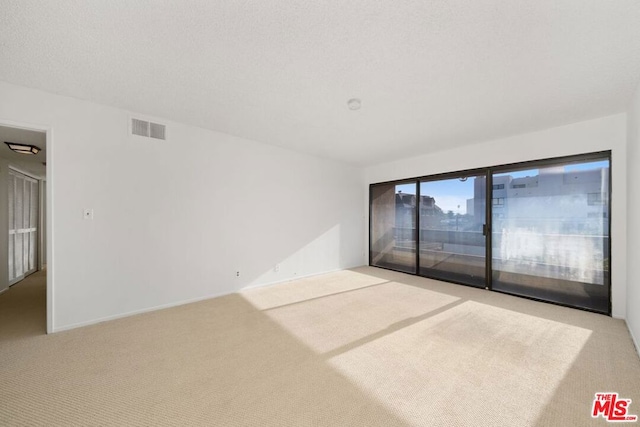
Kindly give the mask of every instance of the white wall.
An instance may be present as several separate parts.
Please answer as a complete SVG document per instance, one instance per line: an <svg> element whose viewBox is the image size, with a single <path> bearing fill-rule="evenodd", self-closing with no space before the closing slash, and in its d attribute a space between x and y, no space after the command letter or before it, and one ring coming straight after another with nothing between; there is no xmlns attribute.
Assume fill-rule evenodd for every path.
<svg viewBox="0 0 640 427"><path fill-rule="evenodd" d="M47 260L54 307L51 330L57 331L141 311L232 292L247 287L359 265L363 257L363 191L361 169L218 133L167 121L168 142L128 136L129 112L0 82L0 122L31 124L49 129L47 176L53 256ZM83 220L83 208L94 209L94 220ZM273 271L276 264L281 264L279 272Z"/></svg>
<svg viewBox="0 0 640 427"><path fill-rule="evenodd" d="M607 150L612 150L612 313L614 317L624 318L627 312L626 295L627 290L626 285L627 266L626 245L627 168L626 161L626 114L616 115L491 141L370 167L365 170L366 185L373 183L461 170L492 166L516 162Z"/></svg>
<svg viewBox="0 0 640 427"><path fill-rule="evenodd" d="M640 252L640 194L639 190L640 176L640 85L635 92L628 114L628 203L628 252L630 259L637 259ZM640 264L629 261L628 265L627 314L627 324L636 344L636 348L640 350Z"/></svg>

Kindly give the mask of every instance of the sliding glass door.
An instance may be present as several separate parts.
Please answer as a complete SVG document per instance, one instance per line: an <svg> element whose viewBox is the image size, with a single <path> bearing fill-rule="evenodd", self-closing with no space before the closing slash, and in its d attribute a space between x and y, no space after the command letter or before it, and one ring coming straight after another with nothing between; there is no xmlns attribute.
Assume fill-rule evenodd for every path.
<svg viewBox="0 0 640 427"><path fill-rule="evenodd" d="M472 170L370 185L370 265L378 266L424 276L610 314L610 151Z"/></svg>
<svg viewBox="0 0 640 427"><path fill-rule="evenodd" d="M416 273L416 201L417 185L415 181L386 184L381 184L371 187L370 194L371 205L370 216L370 264L381 267L412 273Z"/></svg>
<svg viewBox="0 0 640 427"><path fill-rule="evenodd" d="M443 179L437 179L420 182L419 225L420 229L419 254L420 275L457 282L484 288L486 284L486 240L485 235L486 201L486 174Z"/></svg>
<svg viewBox="0 0 640 427"><path fill-rule="evenodd" d="M596 160L582 162L562 163L536 168L506 170L493 173L492 218L492 289L602 312L609 312L609 175L609 159Z"/></svg>

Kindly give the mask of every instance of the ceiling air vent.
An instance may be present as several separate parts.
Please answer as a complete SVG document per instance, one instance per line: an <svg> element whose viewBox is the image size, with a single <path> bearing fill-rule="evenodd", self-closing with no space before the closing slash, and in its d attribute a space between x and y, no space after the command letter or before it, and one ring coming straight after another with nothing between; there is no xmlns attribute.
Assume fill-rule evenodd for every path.
<svg viewBox="0 0 640 427"><path fill-rule="evenodd" d="M166 140L166 125L151 122L134 118L131 118L131 133L134 135L153 138L162 140Z"/></svg>

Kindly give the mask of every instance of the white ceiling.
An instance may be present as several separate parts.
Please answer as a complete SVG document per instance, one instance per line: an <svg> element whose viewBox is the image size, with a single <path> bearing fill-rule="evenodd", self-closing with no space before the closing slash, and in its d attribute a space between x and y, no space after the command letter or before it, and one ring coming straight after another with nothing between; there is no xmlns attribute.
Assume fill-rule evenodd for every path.
<svg viewBox="0 0 640 427"><path fill-rule="evenodd" d="M44 178L46 174L46 168L44 164L46 161L46 133L3 126L0 126L0 157L9 161L9 164L35 177L40 177ZM42 150L35 155L29 155L17 153L9 149L5 142L10 142L36 146Z"/></svg>
<svg viewBox="0 0 640 427"><path fill-rule="evenodd" d="M498 137L545 128L625 111L632 93L640 79L640 0L469 0L343 1L221 0L213 1L137 0L50 1L0 0L0 80L94 101L146 114L170 119L360 165L366 165ZM346 101L355 97L363 99L360 111L349 111Z"/></svg>

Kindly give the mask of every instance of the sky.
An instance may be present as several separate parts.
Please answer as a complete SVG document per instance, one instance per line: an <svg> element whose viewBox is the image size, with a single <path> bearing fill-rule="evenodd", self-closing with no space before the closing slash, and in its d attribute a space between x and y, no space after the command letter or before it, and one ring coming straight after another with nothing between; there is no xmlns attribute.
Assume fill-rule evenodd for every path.
<svg viewBox="0 0 640 427"><path fill-rule="evenodd" d="M474 197L474 177L470 176L466 181L462 181L458 178L426 182L422 182L420 190L421 195L427 195L435 198L435 202L444 212L453 211L454 213L467 214L466 200ZM572 164L564 166L564 171L567 172L605 168L609 168L609 160L602 161ZM539 174L539 169L527 169L496 174L493 176L499 176L510 175L514 178L530 176L535 176ZM416 184L404 184L396 186L396 192L400 191L410 194L416 194Z"/></svg>
<svg viewBox="0 0 640 427"><path fill-rule="evenodd" d="M455 213L466 214L466 200L474 197L474 177L469 177L464 183L458 179L451 179L427 182L422 182L420 190L421 195L427 195L435 198L436 205L440 207L445 212L451 210ZM396 186L396 192L401 191L404 193L416 194L416 184L405 184Z"/></svg>

